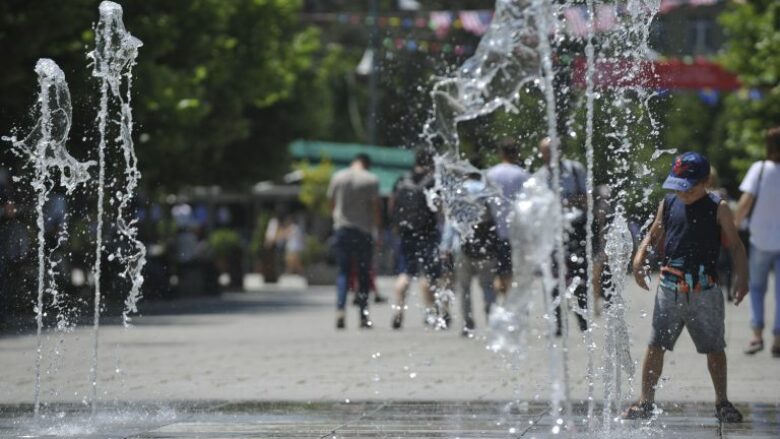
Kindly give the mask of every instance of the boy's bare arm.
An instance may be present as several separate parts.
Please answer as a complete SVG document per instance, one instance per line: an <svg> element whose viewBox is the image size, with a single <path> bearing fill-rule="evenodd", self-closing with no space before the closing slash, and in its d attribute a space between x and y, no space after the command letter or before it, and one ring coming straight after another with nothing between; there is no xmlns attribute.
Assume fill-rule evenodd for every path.
<svg viewBox="0 0 780 439"><path fill-rule="evenodd" d="M735 300L735 305L739 304L748 292L748 272L746 252L737 230L732 212L725 201L721 201L718 207L718 221L732 254L733 264L733 269L736 275Z"/></svg>
<svg viewBox="0 0 780 439"><path fill-rule="evenodd" d="M650 290L646 280L647 276L647 269L645 262L649 248L657 248L659 242L663 234L663 201L660 202L655 218L648 233L639 246L633 261L633 271L635 279L638 285L645 290Z"/></svg>

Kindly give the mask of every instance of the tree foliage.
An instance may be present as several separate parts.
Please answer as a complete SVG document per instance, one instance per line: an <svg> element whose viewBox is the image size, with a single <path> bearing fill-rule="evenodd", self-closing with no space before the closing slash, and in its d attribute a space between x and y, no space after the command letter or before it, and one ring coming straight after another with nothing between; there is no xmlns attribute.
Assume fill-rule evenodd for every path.
<svg viewBox="0 0 780 439"><path fill-rule="evenodd" d="M731 164L743 175L753 160L764 158L764 132L767 128L778 125L780 118L780 3L773 0L756 0L748 2L733 2L728 11L721 16L721 22L728 38L728 45L722 57L722 61L726 68L736 73L744 86L753 89L752 93L744 90L727 98L723 119L726 129L726 137L724 145L732 157Z"/></svg>
<svg viewBox="0 0 780 439"><path fill-rule="evenodd" d="M298 23L302 0L172 0L161 2L126 0L122 2L126 28L144 42L135 70L133 105L135 113L137 148L146 188L174 190L186 184L219 184L237 187L261 179L275 177L286 169L286 145L292 138L325 135L332 123L329 75L339 63L338 54L322 46L317 30L303 27ZM71 146L85 158L94 155L94 119L97 89L84 54L94 46L92 26L97 17L98 0L41 0L33 2L11 0L0 3L0 46L4 55L4 73L0 79L0 125L6 133L11 126L27 126L26 115L36 88L32 68L37 58L50 56L64 69L74 97L74 125Z"/></svg>

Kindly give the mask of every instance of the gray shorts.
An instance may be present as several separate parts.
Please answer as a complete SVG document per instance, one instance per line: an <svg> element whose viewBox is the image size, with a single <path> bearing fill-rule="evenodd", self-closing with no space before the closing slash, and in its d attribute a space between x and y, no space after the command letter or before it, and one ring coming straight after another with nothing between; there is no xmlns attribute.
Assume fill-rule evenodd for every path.
<svg viewBox="0 0 780 439"><path fill-rule="evenodd" d="M649 345L660 347L666 350L672 350L684 326L687 327L698 352L704 354L722 352L725 348L725 315L723 294L718 286L699 292L681 293L659 286L656 296L652 322L652 331Z"/></svg>

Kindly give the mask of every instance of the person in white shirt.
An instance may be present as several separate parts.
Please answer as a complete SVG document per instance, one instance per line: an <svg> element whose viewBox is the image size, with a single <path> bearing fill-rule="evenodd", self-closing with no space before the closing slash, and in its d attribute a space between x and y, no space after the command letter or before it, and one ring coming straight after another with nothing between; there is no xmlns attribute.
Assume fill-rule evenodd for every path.
<svg viewBox="0 0 780 439"><path fill-rule="evenodd" d="M514 139L508 138L499 143L501 163L490 168L487 172L487 180L501 191L501 198L493 203L496 220L496 231L498 235L496 274L494 286L497 293L505 297L512 280L512 260L509 231L510 214L512 210L513 202L522 189L523 185L529 176L526 170L516 164L519 157L518 150Z"/></svg>
<svg viewBox="0 0 780 439"><path fill-rule="evenodd" d="M766 150L767 160L757 162L752 165L740 186L743 193L739 201L735 220L737 227L747 218L750 235L749 266L750 284L751 323L753 331L753 337L744 353L751 355L763 350L764 308L764 299L768 284L768 276L773 265L776 277L780 270L780 126L768 130L766 137ZM774 342L771 350L774 357L780 358L780 282L775 279L775 317L773 330Z"/></svg>

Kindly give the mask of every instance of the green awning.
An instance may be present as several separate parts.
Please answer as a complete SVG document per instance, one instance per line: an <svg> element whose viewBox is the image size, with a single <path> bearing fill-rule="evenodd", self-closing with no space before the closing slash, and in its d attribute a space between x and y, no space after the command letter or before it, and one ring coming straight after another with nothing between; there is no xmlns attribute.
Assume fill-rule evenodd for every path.
<svg viewBox="0 0 780 439"><path fill-rule="evenodd" d="M311 163L316 164L324 158L330 159L337 171L348 166L357 154L364 153L370 157L372 162L371 172L378 176L380 183L380 194L384 196L389 195L396 180L403 174L411 169L414 163L414 151L403 149L399 147L385 147L357 144L337 143L316 141L296 140L289 145L289 151L293 159L297 161L306 160Z"/></svg>

